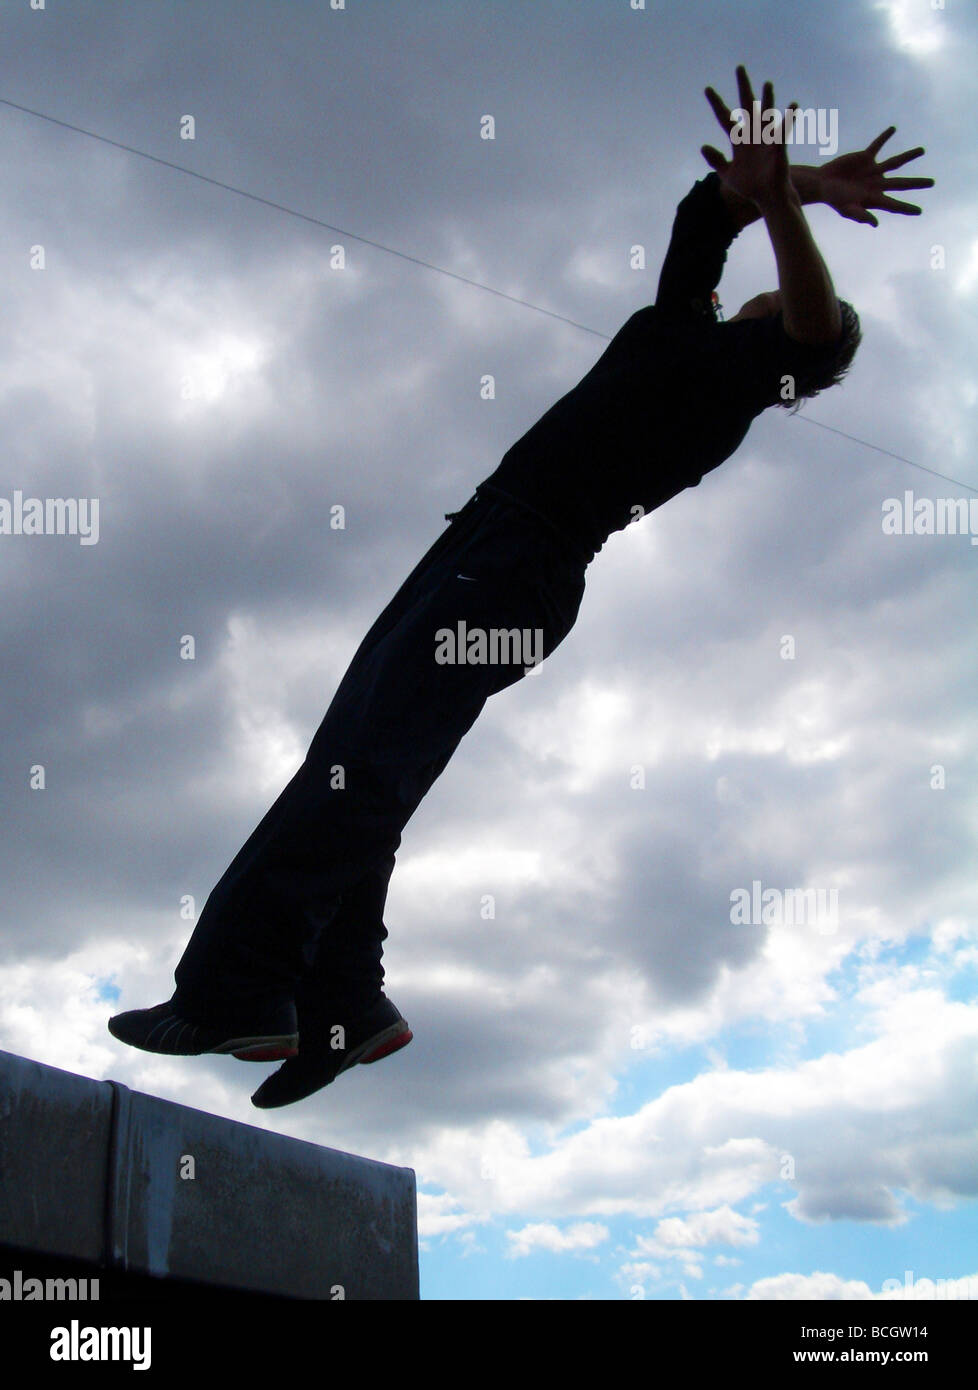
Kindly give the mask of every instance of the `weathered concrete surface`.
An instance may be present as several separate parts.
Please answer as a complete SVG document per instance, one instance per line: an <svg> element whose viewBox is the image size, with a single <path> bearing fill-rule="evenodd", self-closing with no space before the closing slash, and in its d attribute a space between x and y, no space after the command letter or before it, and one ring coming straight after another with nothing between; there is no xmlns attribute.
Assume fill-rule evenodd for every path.
<svg viewBox="0 0 978 1390"><path fill-rule="evenodd" d="M0 1051L0 1245L95 1261L103 1267L304 1298L413 1299L419 1298L415 1175L412 1171L327 1149L129 1090L115 1082L97 1082Z"/></svg>
<svg viewBox="0 0 978 1390"><path fill-rule="evenodd" d="M0 1051L0 1241L49 1254L96 1259L102 1248L112 1109L111 1088L82 1077Z"/></svg>

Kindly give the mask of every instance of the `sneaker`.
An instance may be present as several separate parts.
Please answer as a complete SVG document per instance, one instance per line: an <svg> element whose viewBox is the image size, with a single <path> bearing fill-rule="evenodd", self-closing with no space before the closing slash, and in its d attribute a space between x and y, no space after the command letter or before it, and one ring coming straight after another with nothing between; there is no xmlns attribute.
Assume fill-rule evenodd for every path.
<svg viewBox="0 0 978 1390"><path fill-rule="evenodd" d="M406 1046L414 1037L406 1021L390 1000L382 995L376 1004L350 1022L331 1020L323 1013L302 1012L302 1045L298 1054L265 1080L251 1098L257 1108L275 1108L302 1100L332 1082L341 1073L358 1064L371 1064Z"/></svg>
<svg viewBox="0 0 978 1390"><path fill-rule="evenodd" d="M273 1061L295 1057L298 1052L298 1030L296 1008L293 1000L268 1009L266 1019L257 1027L253 1017L247 1026L219 1026L193 1022L180 1015L169 1002L147 1009L126 1012L109 1019L108 1028L113 1037L144 1051L177 1056L194 1056L207 1053L230 1054L242 1060Z"/></svg>

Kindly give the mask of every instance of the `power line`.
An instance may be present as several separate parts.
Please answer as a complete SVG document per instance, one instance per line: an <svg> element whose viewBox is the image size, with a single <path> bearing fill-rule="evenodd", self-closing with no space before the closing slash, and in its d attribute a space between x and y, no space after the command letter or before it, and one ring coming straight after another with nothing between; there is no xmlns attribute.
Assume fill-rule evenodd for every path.
<svg viewBox="0 0 978 1390"><path fill-rule="evenodd" d="M383 252L532 310L607 341L613 336L533 303L396 249L328 223L318 218L118 141L0 97L1 104L186 175ZM799 413L793 417L842 436L851 441L963 488L978 493L978 487L956 480L900 455Z"/></svg>
<svg viewBox="0 0 978 1390"><path fill-rule="evenodd" d="M840 430L817 421L800 413L792 418L800 419L841 436L852 441L926 472L936 477L977 493L978 487L973 486L959 481L906 458L900 455Z"/></svg>
<svg viewBox="0 0 978 1390"><path fill-rule="evenodd" d="M196 179L374 248L398 258L428 269L551 317L581 330L609 340L609 336L569 318L409 254L338 227L315 217L136 148L2 98L2 104L187 175Z"/></svg>

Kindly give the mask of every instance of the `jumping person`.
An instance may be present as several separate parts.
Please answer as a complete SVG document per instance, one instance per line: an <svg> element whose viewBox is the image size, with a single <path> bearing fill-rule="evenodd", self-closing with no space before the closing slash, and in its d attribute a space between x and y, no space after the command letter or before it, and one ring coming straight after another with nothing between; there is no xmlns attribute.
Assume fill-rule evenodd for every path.
<svg viewBox="0 0 978 1390"><path fill-rule="evenodd" d="M251 1098L263 1109L308 1097L354 1064L375 1062L411 1041L411 1029L382 990L387 888L404 827L493 693L510 686L561 643L577 619L588 565L610 535L699 481L738 449L753 419L769 407L806 399L842 379L861 339L853 307L838 299L801 207L821 200L852 221L878 226L870 208L917 215L920 208L891 198L887 190L929 187L933 179L884 177L924 152L921 148L875 162L892 126L866 148L816 168L789 167L785 144L732 141L729 161L709 145L701 150L711 170L679 204L654 304L633 314L585 377L510 449L425 555L362 641L300 768L211 892L175 974L176 991L167 1003L118 1015L108 1023L114 1037L145 1051L174 1055L229 1053L244 1060L285 1060ZM744 226L763 218L777 262L779 288L751 299L727 322L719 320L714 296L728 248ZM508 661L487 660L479 643L486 634L535 633L532 658L520 649ZM734 119L712 88L706 97L728 136ZM446 658L446 634L467 634L477 645ZM750 113L754 99L745 69L737 69L740 107ZM765 83L762 109L773 111L773 87Z"/></svg>

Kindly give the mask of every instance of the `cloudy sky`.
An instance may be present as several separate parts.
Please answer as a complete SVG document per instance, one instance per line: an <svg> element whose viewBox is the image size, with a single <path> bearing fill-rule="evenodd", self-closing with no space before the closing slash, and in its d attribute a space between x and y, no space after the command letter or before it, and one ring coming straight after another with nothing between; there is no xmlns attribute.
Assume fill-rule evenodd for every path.
<svg viewBox="0 0 978 1390"><path fill-rule="evenodd" d="M98 543L69 535L2 535L0 1046L12 1052L326 1145L413 1167L418 1172L424 1297L700 1300L882 1298L888 1280L978 1281L978 1000L974 547L965 535L883 534L887 498L975 498L976 156L970 117L978 14L921 0L668 5L617 0L321 0L136 0L4 0L2 98L322 220L333 232L8 106L0 106L3 497L99 499ZM923 215L861 228L818 206L809 219L841 293L859 309L865 339L847 382L792 416L769 410L724 467L607 545L592 564L578 626L540 673L493 699L406 831L388 902L387 988L416 1032L410 1048L291 1109L258 1113L248 1098L263 1070L228 1059L163 1060L125 1048L105 1031L109 1014L165 1000L190 929L180 902L206 894L299 763L360 637L425 549L517 438L596 361L604 339L356 240L360 236L610 334L652 298L676 203L707 170L699 146L723 143L702 88L733 98L738 61L777 98L837 111L840 150L860 148L895 123L887 153L925 144ZM727 313L777 279L762 227L735 242L720 293ZM838 909L794 925L775 911L732 923L731 895L755 885L776 905L809 888Z"/></svg>

